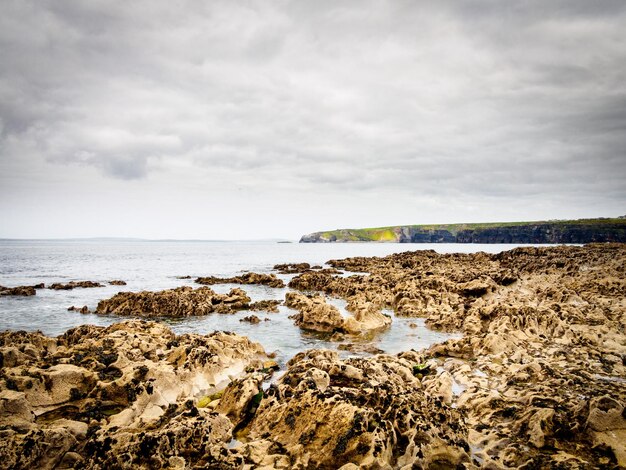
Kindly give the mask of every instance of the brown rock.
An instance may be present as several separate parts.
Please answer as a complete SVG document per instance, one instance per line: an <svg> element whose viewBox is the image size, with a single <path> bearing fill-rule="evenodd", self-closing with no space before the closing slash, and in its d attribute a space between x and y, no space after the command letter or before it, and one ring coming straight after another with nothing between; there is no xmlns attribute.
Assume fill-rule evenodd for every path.
<svg viewBox="0 0 626 470"><path fill-rule="evenodd" d="M131 316L154 317L177 317L200 316L212 313L231 313L248 308L250 299L242 289L233 289L227 294L218 294L206 286L196 289L189 287L179 287L179 288L155 292L121 292L109 299L99 302L95 313Z"/></svg>
<svg viewBox="0 0 626 470"><path fill-rule="evenodd" d="M97 282L91 281L72 281L68 283L54 283L49 286L48 289L57 290L71 290L75 288L89 288L104 287L104 285Z"/></svg>
<svg viewBox="0 0 626 470"><path fill-rule="evenodd" d="M273 274L262 274L250 272L239 276L228 278L220 278L211 276L207 277L200 277L195 280L196 283L207 285L223 284L227 283L242 284L254 284L265 285L271 287L280 288L285 287L284 282Z"/></svg>

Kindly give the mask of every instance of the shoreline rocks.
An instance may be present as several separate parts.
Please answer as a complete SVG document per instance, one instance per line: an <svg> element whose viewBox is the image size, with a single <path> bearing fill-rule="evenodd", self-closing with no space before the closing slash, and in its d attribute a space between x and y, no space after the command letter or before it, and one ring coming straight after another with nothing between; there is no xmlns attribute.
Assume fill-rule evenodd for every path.
<svg viewBox="0 0 626 470"><path fill-rule="evenodd" d="M39 284L30 286L24 286L8 287L0 286L0 296L31 296L36 295L36 290L39 289L46 288L44 283Z"/></svg>
<svg viewBox="0 0 626 470"><path fill-rule="evenodd" d="M3 364L0 370L0 459L9 468L52 468L79 465L89 468L171 468L172 463L209 465L215 462L229 463L227 444L232 437L233 426L226 417L210 410L200 409L194 405L195 398L225 385L231 378L250 370L262 370L268 358L261 346L235 334L219 332L204 336L192 334L176 335L165 325L131 319L108 327L82 326L70 330L57 338L46 337L40 333L12 332L0 333L0 350ZM176 455L185 456L178 461Z"/></svg>
<svg viewBox="0 0 626 470"><path fill-rule="evenodd" d="M350 309L355 313L348 317L343 317L337 308L327 303L321 295L309 296L296 292L288 292L286 296L285 305L298 310L300 312L292 316L296 325L304 329L327 333L359 334L370 331L385 329L391 325L391 318L380 312L373 304L359 303Z"/></svg>
<svg viewBox="0 0 626 470"><path fill-rule="evenodd" d="M395 254L382 258L352 258L329 261L332 267L360 273L345 277L311 270L294 276L292 287L316 293L288 292L285 305L298 310L297 325L334 335L358 334L382 320L381 308L392 308L398 316L422 319L434 329L463 332L463 337L431 346L428 350L388 355L367 347L362 335L341 348L376 355L342 360L335 351L305 350L290 360L283 376L267 384L267 377L277 366L250 340L226 333L176 336L163 325L142 321L126 322L106 328L87 326L75 328L55 340L38 333L8 332L0 334L0 461L19 468L31 466L105 468L337 468L350 469L467 468L573 468L626 468L626 245L595 244L586 246L523 247L497 254L438 254L431 250ZM181 316L220 308L228 314L236 303L252 306L243 291L219 296L207 287L189 287L154 293L122 293L105 308L131 312L169 311ZM345 317L321 295L343 298L352 316Z"/></svg>
<svg viewBox="0 0 626 470"><path fill-rule="evenodd" d="M206 277L200 277L196 278L195 282L204 285L227 284L231 283L236 284L249 284L264 285L269 287L280 288L285 287L284 282L273 274L263 274L249 272L239 276L228 278L221 278L212 276Z"/></svg>
<svg viewBox="0 0 626 470"><path fill-rule="evenodd" d="M71 290L75 288L89 288L104 287L104 285L94 281L71 281L68 283L54 283L49 286L48 289L55 290Z"/></svg>

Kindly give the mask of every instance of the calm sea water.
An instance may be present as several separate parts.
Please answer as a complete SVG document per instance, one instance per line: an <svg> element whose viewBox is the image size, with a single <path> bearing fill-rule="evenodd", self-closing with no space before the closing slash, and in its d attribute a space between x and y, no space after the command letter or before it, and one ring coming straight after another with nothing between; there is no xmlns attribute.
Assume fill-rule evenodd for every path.
<svg viewBox="0 0 626 470"><path fill-rule="evenodd" d="M69 306L88 306L93 312L99 300L108 298L120 291L158 290L187 285L198 287L191 280L181 280L177 276L233 276L246 271L271 272L275 264L289 262L308 262L312 264L324 264L327 260L356 256L381 256L404 251L432 249L442 253L483 251L492 253L512 249L515 245L415 244L308 244L265 242L182 242L98 241L0 241L0 285L11 286L86 280L98 281L104 284L111 279L123 279L128 285L61 291L39 289L34 297L0 297L0 330L39 330L49 335L58 335L79 324L109 325L124 318L66 311ZM217 314L168 322L177 333L191 332L208 333L217 330L233 331L260 342L268 352L276 352L281 363L302 350L317 347L336 349L337 345L315 335L300 331L287 316L295 312L282 306L279 314L256 313L261 319L270 318L256 325L239 321L249 312L242 312L232 315ZM452 336L432 331L423 326L423 320L394 318L392 328L367 340L389 354L410 349L421 349ZM212 287L215 291L226 292L233 287L242 287L253 300L270 299L283 299L288 289L277 289L260 286L217 285ZM409 328L411 322L418 324L418 328ZM343 302L332 300L341 309ZM292 276L282 275L287 282Z"/></svg>

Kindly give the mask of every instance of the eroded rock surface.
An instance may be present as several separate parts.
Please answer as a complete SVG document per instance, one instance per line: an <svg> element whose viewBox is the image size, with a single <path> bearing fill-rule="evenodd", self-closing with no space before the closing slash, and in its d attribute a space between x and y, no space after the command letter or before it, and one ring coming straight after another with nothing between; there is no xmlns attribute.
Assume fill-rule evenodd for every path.
<svg viewBox="0 0 626 470"><path fill-rule="evenodd" d="M498 254L438 254L433 251L408 252L381 258L352 258L328 262L333 266L345 270L369 273L342 277L310 272L295 277L289 285L295 288L320 291L349 301L357 297L381 308L393 308L397 315L425 318L429 327L449 331L463 331L464 337L431 347L429 354L443 362L443 369L423 380L427 393L457 407L469 429L473 465L497 468L614 468L626 466L625 414L626 393L626 246L619 244L597 244L581 247L518 248Z"/></svg>
<svg viewBox="0 0 626 470"><path fill-rule="evenodd" d="M102 314L111 314L127 316L156 317L177 317L200 316L212 313L231 313L249 308L250 299L242 289L233 289L227 294L218 294L206 286L196 289L186 286L168 290L153 292L148 291L136 292L121 292L110 298L99 302L95 313Z"/></svg>
<svg viewBox="0 0 626 470"><path fill-rule="evenodd" d="M465 427L458 412L438 399L428 396L424 391L420 379L413 374L413 367L424 359L416 353L407 353L400 356L377 356L367 359L350 359L342 362L334 352L314 350L298 355L291 360L286 374L263 394L253 419L246 426L248 443L237 450L252 467L271 465L276 468L309 468L336 469L349 462L365 469L386 468L413 468L460 468L470 460ZM258 390L251 379L245 388L233 382L225 393L233 386L243 391L238 394L247 404L239 408L248 409Z"/></svg>
<svg viewBox="0 0 626 470"><path fill-rule="evenodd" d="M232 424L226 417L208 409L198 409L194 404L195 398L224 386L226 382L248 370L263 370L268 359L261 346L235 334L219 332L209 335L176 335L165 326L157 323L133 320L107 327L82 326L70 330L58 338L50 338L39 333L7 332L0 334L0 436L0 460L4 468L70 468L76 466L87 468L180 468L218 463L225 468L236 468L243 458L231 455L226 445L232 437Z"/></svg>
<svg viewBox="0 0 626 470"><path fill-rule="evenodd" d="M54 290L71 290L75 288L89 288L104 287L104 285L94 281L71 281L68 283L55 283L51 284L48 288Z"/></svg>
<svg viewBox="0 0 626 470"><path fill-rule="evenodd" d="M36 289L40 289L46 287L43 283L35 285L29 286L24 286L8 287L0 286L0 296L31 296L36 295Z"/></svg>
<svg viewBox="0 0 626 470"><path fill-rule="evenodd" d="M196 283L204 285L226 284L230 283L239 284L252 284L263 285L271 287L280 288L285 287L284 282L273 274L266 274L249 272L239 276L228 278L221 278L212 276L206 277L200 277L195 280Z"/></svg>

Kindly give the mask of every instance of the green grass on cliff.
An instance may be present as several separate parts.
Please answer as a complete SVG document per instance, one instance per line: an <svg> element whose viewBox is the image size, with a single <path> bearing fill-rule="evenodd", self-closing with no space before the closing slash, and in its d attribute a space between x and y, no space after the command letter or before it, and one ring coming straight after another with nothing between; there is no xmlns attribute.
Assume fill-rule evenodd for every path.
<svg viewBox="0 0 626 470"><path fill-rule="evenodd" d="M594 219L560 220L516 222L465 223L451 224L431 224L364 228L356 229L339 229L330 231L318 232L322 238L329 239L333 236L343 241L362 241L393 242L397 240L397 234L404 228L415 229L427 231L436 230L446 230L455 236L460 232L466 230L480 230L505 227L545 225L564 226L573 226L622 225L626 230L626 218L598 218Z"/></svg>

